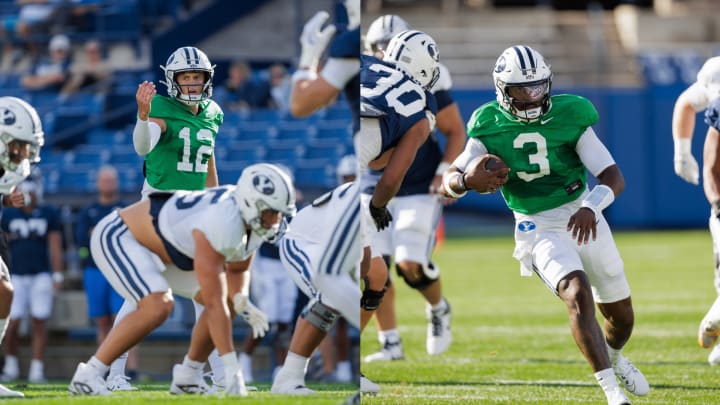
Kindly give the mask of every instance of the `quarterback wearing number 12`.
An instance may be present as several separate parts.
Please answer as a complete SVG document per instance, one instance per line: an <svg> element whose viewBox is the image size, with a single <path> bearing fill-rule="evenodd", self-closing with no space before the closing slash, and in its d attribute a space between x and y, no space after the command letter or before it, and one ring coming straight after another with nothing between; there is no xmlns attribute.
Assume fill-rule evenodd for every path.
<svg viewBox="0 0 720 405"><path fill-rule="evenodd" d="M476 158L490 153L499 156L510 168L507 181L501 188L502 195L516 219L515 233L516 247L513 256L521 262L521 274L529 276L534 273L567 305L572 336L591 367L610 405L630 404L616 377L629 393L647 395L649 388L646 378L620 352L632 333L634 317L629 287L621 258L602 212L624 188L624 179L612 156L590 127L599 119L594 107L586 98L567 94L550 96L552 73L541 54L528 46L519 45L506 49L497 60L493 74L497 100L483 105L474 112L467 126L469 139L464 150L445 173L443 187L447 196L460 197L469 189L491 193L495 188L482 189L473 183L475 170L468 164ZM595 301L605 319L604 332L595 319ZM587 170L601 183L589 190L586 179Z"/></svg>

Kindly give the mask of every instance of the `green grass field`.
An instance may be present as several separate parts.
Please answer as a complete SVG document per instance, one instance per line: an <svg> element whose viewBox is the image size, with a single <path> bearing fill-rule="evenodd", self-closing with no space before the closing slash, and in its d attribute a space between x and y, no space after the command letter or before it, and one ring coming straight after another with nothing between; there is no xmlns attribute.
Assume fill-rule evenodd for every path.
<svg viewBox="0 0 720 405"><path fill-rule="evenodd" d="M511 258L513 244L511 236L482 239L449 239L435 257L443 272L443 290L453 309L453 346L441 356L431 357L425 353L425 332L424 307L419 294L398 283L398 314L406 361L364 364L362 369L368 377L381 385L383 391L375 397L363 397L363 404L465 404L469 403L540 404L606 404L605 397L570 335L565 306L536 278L520 278L518 263ZM695 339L699 322L714 300L712 243L708 231L684 232L617 233L616 238L630 283L636 316L635 333L623 352L645 373L652 390L647 397L630 397L634 404L720 404L720 368L711 368L706 361L709 351L699 348ZM379 349L373 322L362 336L362 354L367 355Z"/></svg>
<svg viewBox="0 0 720 405"><path fill-rule="evenodd" d="M511 258L513 245L510 235L492 238L450 238L434 258L442 269L445 294L453 307L453 345L447 353L432 358L425 353L425 330L424 307L419 295L402 284L398 284L398 311L406 360L363 365L364 373L382 386L382 392L374 397L363 397L362 404L528 404L606 404L605 399L590 370L570 336L564 305L537 278L519 278L518 263ZM648 397L630 397L634 404L720 404L720 368L711 368L706 361L708 351L697 347L696 333L699 322L714 299L711 240L708 231L677 232L617 233L616 239L624 259L633 294L636 316L635 333L624 352L644 372L652 387ZM17 403L32 404L102 403L112 404L141 403L164 404L217 403L228 401L219 398L175 397L167 393L168 383L141 385L141 393L122 393L106 399L68 397L64 384L20 386L29 398ZM311 398L280 397L271 395L267 384L259 384L259 391L233 401L245 403L300 404L339 404L353 393L351 386L310 384L321 393ZM376 331L372 322L363 335L362 354L366 355L377 350Z"/></svg>

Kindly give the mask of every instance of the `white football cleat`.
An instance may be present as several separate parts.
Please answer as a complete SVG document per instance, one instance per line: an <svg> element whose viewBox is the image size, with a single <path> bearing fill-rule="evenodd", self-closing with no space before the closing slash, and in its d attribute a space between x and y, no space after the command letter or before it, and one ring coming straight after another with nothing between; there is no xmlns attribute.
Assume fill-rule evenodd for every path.
<svg viewBox="0 0 720 405"><path fill-rule="evenodd" d="M306 387L302 381L280 381L277 379L273 381L271 389L271 393L276 394L299 395L310 395L315 394L315 391Z"/></svg>
<svg viewBox="0 0 720 405"><path fill-rule="evenodd" d="M5 363L0 380L3 382L10 382L18 379L19 377L20 369L19 371L18 358L15 356L9 355L5 357Z"/></svg>
<svg viewBox="0 0 720 405"><path fill-rule="evenodd" d="M380 392L380 386L377 384L371 381L367 378L361 372L360 379L360 393L365 394L375 395Z"/></svg>
<svg viewBox="0 0 720 405"><path fill-rule="evenodd" d="M8 388L1 384L0 385L0 397L24 397L24 394L21 392L12 390Z"/></svg>
<svg viewBox="0 0 720 405"><path fill-rule="evenodd" d="M117 374L113 376L108 376L106 387L111 391L135 391L139 389L130 383L131 378L127 376L121 374Z"/></svg>
<svg viewBox="0 0 720 405"><path fill-rule="evenodd" d="M452 336L450 328L451 316L451 309L450 304L445 301L447 306L444 311L433 311L429 305L426 306L426 313L428 321L426 348L428 354L433 355L438 355L446 351L449 347L452 341Z"/></svg>
<svg viewBox="0 0 720 405"><path fill-rule="evenodd" d="M368 363L376 361L385 361L404 360L404 354L401 341L399 340L396 342L385 342L382 349L378 352L368 355L364 358L364 362Z"/></svg>
<svg viewBox="0 0 720 405"><path fill-rule="evenodd" d="M30 365L30 369L28 375L28 382L38 384L47 383L47 379L45 378L44 371L44 365L42 361L38 360L32 360Z"/></svg>
<svg viewBox="0 0 720 405"><path fill-rule="evenodd" d="M621 354L618 354L616 361L612 363L612 367L616 376L626 390L635 395L642 396L647 395L650 387L644 375L625 357Z"/></svg>
<svg viewBox="0 0 720 405"><path fill-rule="evenodd" d="M105 381L95 368L81 362L78 366L69 386L68 390L71 395L110 395L112 392L107 389Z"/></svg>
<svg viewBox="0 0 720 405"><path fill-rule="evenodd" d="M715 346L711 352L708 357L708 361L711 366L715 366L720 365L720 344Z"/></svg>
<svg viewBox="0 0 720 405"><path fill-rule="evenodd" d="M620 387L616 387L616 388L609 392L605 393L609 405L631 405L630 401L626 395Z"/></svg>
<svg viewBox="0 0 720 405"><path fill-rule="evenodd" d="M188 394L194 395L197 394L202 395L208 393L209 387L203 377L203 369L194 369L184 366L181 364L175 364L173 368L173 376L170 388L170 393L179 395Z"/></svg>
<svg viewBox="0 0 720 405"><path fill-rule="evenodd" d="M701 347L706 348L710 347L716 343L720 334L720 320L716 320L704 319L701 323L698 332L698 342Z"/></svg>

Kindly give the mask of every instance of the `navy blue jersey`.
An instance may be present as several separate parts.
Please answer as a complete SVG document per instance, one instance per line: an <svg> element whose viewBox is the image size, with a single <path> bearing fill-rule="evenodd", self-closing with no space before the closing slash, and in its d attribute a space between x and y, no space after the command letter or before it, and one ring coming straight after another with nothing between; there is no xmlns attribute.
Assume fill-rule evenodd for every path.
<svg viewBox="0 0 720 405"><path fill-rule="evenodd" d="M328 56L331 58L346 59L359 59L361 46L360 29L359 27L350 31L339 32L333 39L330 45ZM360 74L358 73L347 82L343 90L346 99L349 105L353 120L353 134L357 133L360 128L360 118L359 114L360 106Z"/></svg>
<svg viewBox="0 0 720 405"><path fill-rule="evenodd" d="M56 231L61 232L61 224L59 211L55 207L47 206L39 206L28 213L18 208L7 208L0 223L2 228L8 235L11 260L11 274L30 275L51 271L50 258L48 246L48 233Z"/></svg>
<svg viewBox="0 0 720 405"><path fill-rule="evenodd" d="M709 103L705 111L705 120L704 118L705 123L719 131L720 131L720 97L716 98Z"/></svg>
<svg viewBox="0 0 720 405"><path fill-rule="evenodd" d="M433 95L404 73L394 67L394 65L372 56L362 55L361 60L361 116L378 118L382 136L382 153L397 145L400 139L409 129L426 116L426 109L433 114L437 114L437 106Z"/></svg>
<svg viewBox="0 0 720 405"><path fill-rule="evenodd" d="M108 205L104 205L96 202L83 209L78 213L77 219L74 231L76 244L80 252L81 259L84 259L84 267L97 267L89 253L90 235L96 224L104 217L113 211L121 208L126 205L122 202L118 202Z"/></svg>

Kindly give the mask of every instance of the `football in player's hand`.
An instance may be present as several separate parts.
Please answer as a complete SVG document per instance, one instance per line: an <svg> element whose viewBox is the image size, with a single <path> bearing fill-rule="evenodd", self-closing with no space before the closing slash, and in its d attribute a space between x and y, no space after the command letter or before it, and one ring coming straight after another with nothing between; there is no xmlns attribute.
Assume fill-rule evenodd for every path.
<svg viewBox="0 0 720 405"><path fill-rule="evenodd" d="M465 171L465 181L467 187L480 193L491 193L497 190L507 181L508 177L509 169L506 163L502 159L495 155L487 154L476 158L469 162Z"/></svg>

